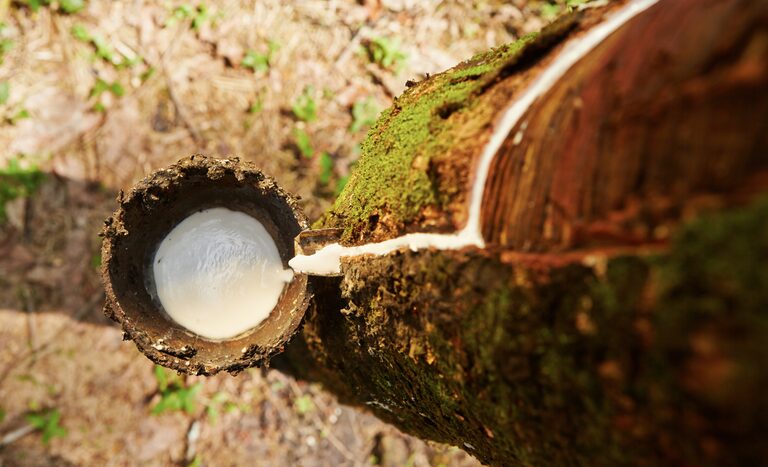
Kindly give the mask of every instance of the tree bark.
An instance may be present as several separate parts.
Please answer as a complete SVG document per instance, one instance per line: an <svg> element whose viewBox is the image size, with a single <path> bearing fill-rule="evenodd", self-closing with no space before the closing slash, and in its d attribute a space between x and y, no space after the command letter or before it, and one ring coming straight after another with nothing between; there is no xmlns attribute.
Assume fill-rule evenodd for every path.
<svg viewBox="0 0 768 467"><path fill-rule="evenodd" d="M497 465L758 465L768 459L768 346L768 198L768 130L768 2L749 0L662 0L625 22L532 102L493 157L483 190L480 226L486 247L439 251L434 249L345 258L341 277L311 277L314 297L301 334L272 365L302 377L321 381L348 403L363 405L410 434L458 445L486 463ZM342 243L355 246L413 232L453 232L466 226L481 153L497 134L501 112L544 76L560 56L631 2L614 2L606 7L575 12L536 35L481 55L410 87L369 133L357 170L333 207L314 227L342 229Z"/></svg>

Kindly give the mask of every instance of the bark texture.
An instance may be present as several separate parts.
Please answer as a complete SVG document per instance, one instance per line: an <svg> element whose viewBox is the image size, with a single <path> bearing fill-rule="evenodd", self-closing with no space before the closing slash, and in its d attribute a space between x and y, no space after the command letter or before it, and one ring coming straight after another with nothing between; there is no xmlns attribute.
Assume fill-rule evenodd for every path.
<svg viewBox="0 0 768 467"><path fill-rule="evenodd" d="M533 105L509 136L494 160L483 203L482 228L489 247L483 249L407 252L345 260L341 278L312 278L315 295L301 335L274 364L297 375L321 381L348 402L363 405L407 432L460 446L488 464L501 465L758 465L768 458L768 371L768 198L768 92L768 2L748 0L662 0L612 34ZM316 226L344 228L344 242L356 244L385 239L410 231L454 231L466 223L468 195L479 153L493 131L499 112L542 72L558 53L625 2L612 2L608 7L580 12L563 19L539 35L484 54L410 88L371 130L356 172L330 212Z"/></svg>

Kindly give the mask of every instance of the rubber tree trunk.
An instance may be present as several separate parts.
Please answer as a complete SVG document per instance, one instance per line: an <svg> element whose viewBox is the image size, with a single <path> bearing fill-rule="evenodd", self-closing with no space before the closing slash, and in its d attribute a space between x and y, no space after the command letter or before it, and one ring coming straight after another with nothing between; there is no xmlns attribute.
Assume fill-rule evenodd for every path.
<svg viewBox="0 0 768 467"><path fill-rule="evenodd" d="M661 0L657 2L616 2L568 15L540 33L483 54L410 87L380 119L367 137L358 167L334 206L314 228L342 228L341 243L352 246L389 239L410 232L455 232L470 223L472 186L478 181L481 154L493 138L504 137L483 183L480 228L486 246L451 250L433 249L344 258L341 277L311 277L315 294L301 334L272 365L322 383L349 403L363 405L408 433L462 447L485 463L500 465L759 465L768 456L768 200L760 194L768 191L768 2L761 0ZM613 16L637 7L637 11L533 99L514 126L500 135L504 111L545 79L558 62Z"/></svg>

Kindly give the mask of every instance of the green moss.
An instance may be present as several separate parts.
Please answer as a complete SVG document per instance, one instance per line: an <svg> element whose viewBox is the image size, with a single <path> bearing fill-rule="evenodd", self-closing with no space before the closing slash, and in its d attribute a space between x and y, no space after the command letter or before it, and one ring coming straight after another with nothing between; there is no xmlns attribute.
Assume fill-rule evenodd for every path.
<svg viewBox="0 0 768 467"><path fill-rule="evenodd" d="M462 203L466 194L472 155L479 152L481 143L501 108L500 103L509 98L509 91L496 91L498 85L517 73L533 66L578 25L581 13L564 16L540 32L526 35L517 41L477 55L447 71L433 76L412 86L396 99L392 107L384 111L363 142L360 159L348 183L325 218L317 222L316 227L335 227L344 229L342 240L349 243L367 239L366 235L376 229L377 223L384 222L386 230L402 233L410 224L416 223L427 206L443 213L452 202ZM446 167L441 174L439 169L444 163Z"/></svg>
<svg viewBox="0 0 768 467"><path fill-rule="evenodd" d="M407 223L413 220L425 206L445 204L446 199L439 194L429 174L430 160L450 150L458 132L457 121L466 126L466 121L450 117L455 113L471 115L477 128L487 124L492 116L492 108L473 116L478 101L471 97L483 92L488 84L488 79L518 57L527 46L535 41L536 35L529 35L516 42L477 56L451 70L431 77L408 90L396 100L393 106L385 111L370 131L361 148L361 157L348 183L339 196L328 216L320 225L345 227L343 240L351 241L372 216L390 216L395 224Z"/></svg>

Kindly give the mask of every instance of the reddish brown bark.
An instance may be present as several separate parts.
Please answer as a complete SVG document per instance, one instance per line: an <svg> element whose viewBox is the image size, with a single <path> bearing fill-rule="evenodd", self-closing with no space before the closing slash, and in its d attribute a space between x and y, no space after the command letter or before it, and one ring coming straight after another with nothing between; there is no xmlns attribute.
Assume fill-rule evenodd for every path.
<svg viewBox="0 0 768 467"><path fill-rule="evenodd" d="M665 0L627 24L569 71L568 75L532 107L510 135L494 161L486 189L483 210L483 234L490 243L520 250L560 250L594 244L644 243L667 239L671 224L699 206L730 204L768 186L768 95L765 91L768 75L768 2L745 0Z"/></svg>

